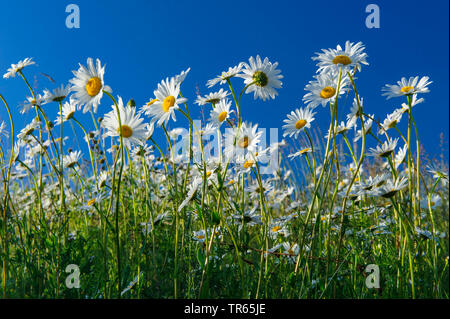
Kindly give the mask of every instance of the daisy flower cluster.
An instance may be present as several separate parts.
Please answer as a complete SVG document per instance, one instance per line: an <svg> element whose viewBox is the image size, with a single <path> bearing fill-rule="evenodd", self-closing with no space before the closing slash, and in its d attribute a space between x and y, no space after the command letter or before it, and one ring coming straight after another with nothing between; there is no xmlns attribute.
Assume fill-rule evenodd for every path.
<svg viewBox="0 0 450 319"><path fill-rule="evenodd" d="M317 71L305 85L301 105L289 109L281 125L283 140L266 143L266 136L255 119L242 117L245 106L258 99L270 105L282 92L284 78L277 62L257 55L228 68L204 82L208 92L194 96L185 79L190 76L190 68L160 80L145 100L124 99L125 94L117 95L108 84L107 67L100 60L89 58L73 70L73 78L55 88L42 90L30 87L27 80L35 67L33 59L27 58L9 67L3 77L9 81L17 75L23 80L27 95L16 111L0 93L8 118L0 118L1 228L2 291L5 296L23 296L83 298L199 297L298 298L349 297L358 292L362 298L371 296L372 292L353 287L365 287L364 264L383 264L386 291L394 296L421 297L448 296L448 287L442 284L448 277L448 169L443 162L424 164L413 107L422 103L432 83L428 77L408 77L379 89L388 99L397 98L399 106L380 121L374 107L357 87L356 75L369 65L365 45L349 42L314 54ZM75 293L64 285L64 269L69 264L78 264L82 271L83 289ZM18 130L12 119L15 112L31 115L31 121ZM317 126L317 118L329 118L329 128L322 134ZM52 106L59 111L56 116L49 116ZM203 123L196 118L200 114L206 114Z"/></svg>

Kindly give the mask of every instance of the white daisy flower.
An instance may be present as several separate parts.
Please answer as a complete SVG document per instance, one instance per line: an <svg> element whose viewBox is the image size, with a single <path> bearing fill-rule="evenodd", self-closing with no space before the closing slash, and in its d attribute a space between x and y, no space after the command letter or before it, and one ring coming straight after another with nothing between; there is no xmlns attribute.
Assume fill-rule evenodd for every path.
<svg viewBox="0 0 450 319"><path fill-rule="evenodd" d="M353 118L357 119L356 118L363 114L359 114L360 109L359 111L358 101L355 97L352 104L352 107L350 108L350 112L351 113L347 114L347 120L353 119ZM363 98L359 96L359 100L361 108L363 107Z"/></svg>
<svg viewBox="0 0 450 319"><path fill-rule="evenodd" d="M282 244L283 252L283 253L288 255L288 261L292 263L296 261L295 257L299 254L300 248L297 243L293 243L285 242Z"/></svg>
<svg viewBox="0 0 450 319"><path fill-rule="evenodd" d="M34 131L36 129L39 127L40 122L36 117L34 118L33 118L32 122L26 125L20 132L17 136L18 139L23 139L27 136L31 135Z"/></svg>
<svg viewBox="0 0 450 319"><path fill-rule="evenodd" d="M222 100L226 98L230 93L226 91L225 92L222 88L217 92L211 93L204 96L205 97L198 96L195 102L195 104L201 105L205 105L209 103L213 104L213 105L217 104Z"/></svg>
<svg viewBox="0 0 450 319"><path fill-rule="evenodd" d="M402 114L401 109L397 109L392 113L387 115L386 119L384 120L379 129L378 134L382 134L388 130L395 127L400 121L402 117L403 113Z"/></svg>
<svg viewBox="0 0 450 319"><path fill-rule="evenodd" d="M105 186L108 179L108 172L106 171L101 171L101 172L98 177L97 181L98 183L98 187L99 189Z"/></svg>
<svg viewBox="0 0 450 319"><path fill-rule="evenodd" d="M229 115L235 111L230 111L231 103L232 102L227 99L223 99L211 110L210 115L210 123L217 127L220 127L222 123L223 123L231 116Z"/></svg>
<svg viewBox="0 0 450 319"><path fill-rule="evenodd" d="M248 226L261 225L262 225L261 217L263 217L255 210L259 207L255 205L250 211L245 211L244 214L236 213L238 214L233 214L231 217L236 220L238 220L241 224L240 226L242 227L242 223Z"/></svg>
<svg viewBox="0 0 450 319"><path fill-rule="evenodd" d="M393 140L389 139L382 144L381 146L379 145L375 148L370 148L368 155L371 156L377 156L385 158L391 155L394 151L397 145L398 139L399 138L397 138Z"/></svg>
<svg viewBox="0 0 450 319"><path fill-rule="evenodd" d="M247 173L253 168L255 164L259 162L263 162L267 161L269 152L270 152L270 148L263 149L259 146L258 150L253 153L248 153L245 155L239 156L237 160L238 165L236 168L238 174Z"/></svg>
<svg viewBox="0 0 450 319"><path fill-rule="evenodd" d="M283 120L284 123L286 123L283 127L284 132L283 134L284 138L286 136L292 137L294 135L296 139L298 135L304 128L310 128L310 124L315 118L313 117L316 113L312 111L313 110L308 107L304 109L303 108L299 108L287 115L287 119Z"/></svg>
<svg viewBox="0 0 450 319"><path fill-rule="evenodd" d="M243 74L239 74L236 76L243 78L245 85L253 84L246 89L245 93L249 93L254 92L254 99L260 98L264 101L270 98L274 99L278 92L274 89L278 89L282 87L282 82L279 80L284 77L280 74L280 70L276 69L278 62L272 64L266 56L263 62L258 54L256 60L252 57L249 58L249 64L245 63L242 64L245 69L242 70Z"/></svg>
<svg viewBox="0 0 450 319"><path fill-rule="evenodd" d="M36 106L41 106L46 103L45 97L40 94L37 94L35 98L31 97L26 97L27 100L21 105L20 113L23 114L27 113L30 109Z"/></svg>
<svg viewBox="0 0 450 319"><path fill-rule="evenodd" d="M145 109L146 114L152 117L152 122L156 122L158 126L161 126L163 123L165 126L171 117L176 122L175 111L179 108L179 104L185 103L188 99L179 97L180 88L179 84L174 77L160 81L162 82L158 84L158 88L154 92L156 99L151 101L153 103Z"/></svg>
<svg viewBox="0 0 450 319"><path fill-rule="evenodd" d="M148 140L153 136L154 130L154 124L152 121L150 124L146 124L145 128L146 132L145 134L146 136L146 140Z"/></svg>
<svg viewBox="0 0 450 319"><path fill-rule="evenodd" d="M202 178L200 177L195 177L189 186L189 190L187 195L183 202L180 205L178 209L178 212L181 212L184 207L191 201L200 185L202 184Z"/></svg>
<svg viewBox="0 0 450 319"><path fill-rule="evenodd" d="M220 82L221 85L225 83L229 79L236 76L241 72L243 65L243 63L238 63L240 64L234 67L229 67L228 71L223 71L220 75L213 79L207 81L207 87L210 88L216 84Z"/></svg>
<svg viewBox="0 0 450 319"><path fill-rule="evenodd" d="M436 194L430 197L430 205L432 209L440 206L442 201L441 197L437 194ZM421 206L424 207L428 207L428 198L424 198L420 203Z"/></svg>
<svg viewBox="0 0 450 319"><path fill-rule="evenodd" d="M1 123L0 121L0 136L2 135L7 138L9 137L9 134L7 130L6 129L6 124L3 120Z"/></svg>
<svg viewBox="0 0 450 319"><path fill-rule="evenodd" d="M33 59L31 58L25 58L25 59L20 61L16 64L11 64L11 67L7 70L8 72L3 75L3 78L7 79L5 78L15 77L16 73L22 70L24 67L35 64L35 62L31 60Z"/></svg>
<svg viewBox="0 0 450 319"><path fill-rule="evenodd" d="M137 145L141 145L145 142L147 130L142 118L136 112L136 108L132 107L124 107L122 98L119 96L117 101L121 123L121 129L119 126L119 119L118 119L116 107L112 104L112 111L106 114L102 123L107 130L105 136L120 136L119 133L121 133L125 147L129 149L131 148L131 144Z"/></svg>
<svg viewBox="0 0 450 319"><path fill-rule="evenodd" d="M387 180L385 184L381 187L380 187L377 194L385 198L390 198L394 196L397 192L406 187L407 187L408 183L408 179L405 177L399 177L397 180L393 181L391 179Z"/></svg>
<svg viewBox="0 0 450 319"><path fill-rule="evenodd" d="M44 97L45 103L54 102L60 102L64 100L70 93L71 92L71 88L69 84L65 87L62 83L61 86L62 87L58 87L54 89L54 90L50 92L49 90L44 90Z"/></svg>
<svg viewBox="0 0 450 319"><path fill-rule="evenodd" d="M335 133L336 135L340 134L344 134L351 129L356 126L356 117L352 117L348 119L347 122L343 122L343 121L335 127ZM330 130L327 131L329 132L325 135L325 139L328 139L330 132Z"/></svg>
<svg viewBox="0 0 450 319"><path fill-rule="evenodd" d="M225 147L224 152L225 156L229 159L233 158L238 159L243 156L247 153L255 153L261 137L263 131L258 131L258 124L252 125L251 123L243 122L239 128L227 128L225 134Z"/></svg>
<svg viewBox="0 0 450 319"><path fill-rule="evenodd" d="M67 168L73 168L81 159L81 151L73 151L75 152L71 152L67 155L64 155L63 158L63 166Z"/></svg>
<svg viewBox="0 0 450 319"><path fill-rule="evenodd" d="M175 76L175 79L176 85L180 85L185 79L190 70L190 68L186 69L188 70L183 71L178 75Z"/></svg>
<svg viewBox="0 0 450 319"><path fill-rule="evenodd" d="M345 49L342 49L340 45L337 45L336 49L322 49L322 53L315 53L318 55L312 58L314 60L319 61L317 65L320 68L316 71L319 72L327 73L330 71L338 71L340 67L345 75L349 70L350 72L355 68L361 71L361 64L368 65L368 62L366 61L367 55L364 51L365 48L361 41L355 44L346 40Z"/></svg>
<svg viewBox="0 0 450 319"><path fill-rule="evenodd" d="M94 66L93 59L88 57L87 62L88 68L80 64L80 68L76 71L72 71L75 77L69 81L73 85L72 88L75 97L78 101L80 105L84 105L83 114L93 109L95 114L98 106L103 95L103 91L111 92L110 88L104 84L104 80L105 66L102 67L99 59L96 59L96 66Z"/></svg>
<svg viewBox="0 0 450 319"><path fill-rule="evenodd" d="M339 92L338 91L338 85L339 79L336 73L332 72L330 73L324 73L314 76L315 80L311 81L305 86L305 90L310 92L304 95L303 100L310 108L314 108L319 105L321 105L324 107L329 103L334 101L337 94L341 95L346 92L346 87L348 83L348 77L342 77L341 80Z"/></svg>
<svg viewBox="0 0 450 319"><path fill-rule="evenodd" d="M74 117L75 112L79 110L81 108L78 104L76 100L71 96L69 102L66 101L62 107L62 117L59 111L58 116L55 123L56 125L60 125L62 120L62 122L64 122L69 120Z"/></svg>
<svg viewBox="0 0 450 319"><path fill-rule="evenodd" d="M402 147L404 148L400 148L396 155L394 161L395 167L397 170L399 166L404 162L408 148L408 145L406 144Z"/></svg>
<svg viewBox="0 0 450 319"><path fill-rule="evenodd" d="M374 115L369 115L368 119L364 121L364 125L365 135L371 134L370 133L372 129L373 119ZM362 129L357 130L357 131L353 140L355 142L362 138Z"/></svg>
<svg viewBox="0 0 450 319"><path fill-rule="evenodd" d="M419 75L415 77L411 77L407 79L403 76L400 82L399 80L396 85L387 84L381 89L384 91L383 96L387 96L387 100L393 97L407 96L420 93L429 93L428 85L432 83L432 81L429 81L429 77L425 76L419 79Z"/></svg>
<svg viewBox="0 0 450 319"><path fill-rule="evenodd" d="M449 180L449 176L448 172L446 172L444 168L438 167L437 164L431 164L427 166L427 171L432 174L434 179L436 179L440 178L447 181Z"/></svg>
<svg viewBox="0 0 450 319"><path fill-rule="evenodd" d="M424 102L424 98L417 98L417 94L413 94L412 96L411 103L411 107L414 107L416 105ZM404 113L408 111L409 107L408 103L403 102L401 106L401 109L398 109L403 113Z"/></svg>
<svg viewBox="0 0 450 319"><path fill-rule="evenodd" d="M288 157L289 159L293 159L305 154L313 152L311 151L313 150L309 147L305 148L304 148L294 153L288 155Z"/></svg>

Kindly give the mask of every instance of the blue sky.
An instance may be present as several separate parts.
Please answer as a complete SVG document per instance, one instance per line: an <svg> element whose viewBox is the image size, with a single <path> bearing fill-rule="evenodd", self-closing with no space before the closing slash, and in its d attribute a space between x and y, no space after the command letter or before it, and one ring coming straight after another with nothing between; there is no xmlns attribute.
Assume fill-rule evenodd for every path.
<svg viewBox="0 0 450 319"><path fill-rule="evenodd" d="M281 127L288 112L300 106L305 86L315 73L316 67L311 57L322 48L331 48L348 40L365 43L369 63L358 76L357 84L367 113L375 113L380 120L402 104L402 99L386 100L381 94L381 88L387 83L393 84L403 76L428 75L433 82L423 104L413 109L422 142L429 153L440 153L439 137L442 132L448 142L449 116L449 38L448 1L408 1L407 6L401 1L375 1L380 8L381 29L369 29L365 27L366 6L374 1L173 1L87 1L83 0L61 1L31 1L15 0L3 5L0 11L0 68L2 75L10 65L26 57L33 57L38 65L26 69L25 73L39 90L56 86L39 73L50 74L58 84L67 83L80 62L85 64L88 57L99 58L106 64L105 82L125 99L134 98L139 106L148 101L160 80L191 67L191 72L182 87L183 94L192 104L196 97L197 85L202 95L210 92L205 85L206 81L227 68L258 54L278 63L284 77L278 98L267 102L255 101L250 95L243 98L243 115L246 120L259 123L261 127ZM20 78L0 79L0 91L13 108L23 101L28 92ZM65 7L71 3L78 4L81 15L81 29L68 29L65 25L66 16ZM319 107L315 123L325 132L329 119L329 109ZM32 113L21 116L16 108L14 117L18 130L33 117ZM110 110L110 103L105 97L99 109L99 116ZM55 118L57 104L46 105L46 110ZM0 108L0 120L8 121L3 104ZM191 105L191 111L199 117L199 106ZM179 113L177 126L187 125ZM239 89L243 87L239 79L234 82ZM403 119L400 126L404 128L407 121Z"/></svg>

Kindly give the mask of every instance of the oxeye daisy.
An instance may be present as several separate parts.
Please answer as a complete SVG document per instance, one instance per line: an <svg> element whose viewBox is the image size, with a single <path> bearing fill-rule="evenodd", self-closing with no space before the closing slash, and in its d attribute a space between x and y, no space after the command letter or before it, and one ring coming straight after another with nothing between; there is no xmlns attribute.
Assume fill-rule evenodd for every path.
<svg viewBox="0 0 450 319"><path fill-rule="evenodd" d="M305 90L310 92L304 95L303 100L310 108L314 108L319 105L321 105L324 107L330 102L334 102L336 95L343 95L346 91L346 87L348 83L348 78L342 76L339 91L338 93L339 79L336 73L332 72L330 73L325 73L314 76L315 80L311 81L305 86Z"/></svg>
<svg viewBox="0 0 450 319"><path fill-rule="evenodd" d="M411 77L408 79L402 77L401 81L397 81L397 84L395 85L386 84L381 90L384 91L383 96L387 96L387 100L393 97L408 96L415 94L422 93L428 93L429 91L428 87L433 81L429 81L429 77L425 76L419 79L419 75L415 77Z"/></svg>
<svg viewBox="0 0 450 319"><path fill-rule="evenodd" d="M365 135L371 134L370 133L372 129L373 119L374 115L369 115L367 120L364 121L364 127ZM357 131L353 140L355 142L362 138L362 129L357 130ZM363 118L364 120L364 117ZM355 125L356 127L356 124Z"/></svg>
<svg viewBox="0 0 450 319"><path fill-rule="evenodd" d="M430 205L432 209L440 206L442 201L440 195L436 194L430 197ZM425 199L421 200L420 205L423 207L428 207L428 198L423 198Z"/></svg>
<svg viewBox="0 0 450 319"><path fill-rule="evenodd" d="M434 179L436 179L440 178L447 181L449 180L449 176L448 172L444 167L440 167L435 163L434 163L427 166L427 171L432 174Z"/></svg>
<svg viewBox="0 0 450 319"><path fill-rule="evenodd" d="M60 125L61 123L69 120L72 119L76 111L78 111L80 108L76 100L75 100L71 97L68 103L66 101L62 107L62 115L60 114L61 112L58 112L58 116L56 120L56 125Z"/></svg>
<svg viewBox="0 0 450 319"><path fill-rule="evenodd" d="M234 67L229 67L228 71L223 71L220 75L213 79L207 81L207 87L210 88L216 84L220 82L220 84L224 84L227 80L238 75L241 72L243 65L241 62L240 64Z"/></svg>
<svg viewBox="0 0 450 319"><path fill-rule="evenodd" d="M294 153L288 155L289 160L290 159L293 159L300 156L305 154L313 152L311 151L313 150L309 147L305 148L303 148L300 150Z"/></svg>
<svg viewBox="0 0 450 319"><path fill-rule="evenodd" d="M379 145L375 148L370 148L369 153L368 155L373 156L377 156L385 158L391 155L394 151L397 145L398 139L399 138L397 138L393 140L389 139L382 144L381 146Z"/></svg>
<svg viewBox="0 0 450 319"><path fill-rule="evenodd" d="M3 120L1 123L0 121L0 136L2 135L7 138L9 137L9 133L6 130L6 124Z"/></svg>
<svg viewBox="0 0 450 319"><path fill-rule="evenodd" d="M308 106L306 109L301 108L297 109L286 116L289 117L282 122L287 123L283 127L284 132L283 134L284 138L286 136L292 137L295 134L295 139L301 131L306 128L309 128L312 121L314 121L314 117L313 117L316 113L311 110Z"/></svg>
<svg viewBox="0 0 450 319"><path fill-rule="evenodd" d="M113 104L112 111L106 114L102 123L107 130L105 136L118 136L122 135L124 146L130 149L131 145L142 145L146 139L146 132L147 134L146 126L143 122L144 119L139 116L136 112L136 108L132 107L124 107L122 98L119 96L117 101L121 123L121 128L119 125L119 121L116 108Z"/></svg>
<svg viewBox="0 0 450 319"><path fill-rule="evenodd" d="M393 113L387 115L386 119L384 120L379 129L378 135L379 134L381 134L392 128L394 128L400 121L402 117L402 113L403 114L400 109L396 109Z"/></svg>
<svg viewBox="0 0 450 319"><path fill-rule="evenodd" d="M36 119L38 118L33 118L32 122L28 124L22 129L18 135L17 134L18 139L23 139L27 136L31 135L34 131L36 129L39 127L40 121Z"/></svg>
<svg viewBox="0 0 450 319"><path fill-rule="evenodd" d="M395 167L397 170L399 166L404 162L408 148L408 146L406 143L403 148L400 148L396 155L394 161Z"/></svg>
<svg viewBox="0 0 450 319"><path fill-rule="evenodd" d="M185 199L180 205L178 208L178 212L181 212L184 207L192 200L195 195L197 191L197 190L202 183L202 178L200 177L195 177L189 186L189 190L187 195Z"/></svg>
<svg viewBox="0 0 450 319"><path fill-rule="evenodd" d="M96 66L94 66L93 58L88 58L87 61L88 68L80 64L78 71L72 71L75 77L69 81L73 85L72 88L75 97L78 101L80 105L84 105L83 114L93 109L95 114L98 106L103 95L103 90L111 92L110 88L104 84L104 80L105 66L102 67L99 59L96 59Z"/></svg>
<svg viewBox="0 0 450 319"><path fill-rule="evenodd" d="M235 159L237 159L241 156L243 156L248 153L252 153L254 154L260 141L262 131L258 131L258 124L252 125L251 123L243 122L241 126L237 128L227 128L225 134L225 146L224 153L227 158L230 159L236 156Z"/></svg>
<svg viewBox="0 0 450 319"><path fill-rule="evenodd" d="M242 64L244 68L241 73L236 76L243 78L245 85L249 85L244 93L249 93L254 92L254 99L260 98L264 101L270 98L274 99L278 92L274 89L278 89L282 87L282 82L279 80L284 77L280 73L281 71L277 69L278 63L279 62L271 63L266 56L263 62L258 54L256 60L252 57L249 58L249 64L245 63Z"/></svg>
<svg viewBox="0 0 450 319"><path fill-rule="evenodd" d="M21 105L20 113L23 114L27 113L31 108L45 104L46 102L45 97L40 94L38 94L34 97L36 98L30 97L26 97L27 100Z"/></svg>
<svg viewBox="0 0 450 319"><path fill-rule="evenodd" d="M65 86L61 83L61 87L58 87L54 89L54 90L50 92L49 90L44 90L44 97L45 103L56 102L60 102L64 100L70 93L71 92L71 88L69 84Z"/></svg>
<svg viewBox="0 0 450 319"><path fill-rule="evenodd" d="M231 103L232 102L227 99L223 99L216 105L214 109L211 110L210 115L210 121L214 126L219 127L231 116L229 115L235 111L231 110L230 112Z"/></svg>
<svg viewBox="0 0 450 319"><path fill-rule="evenodd" d="M103 171L99 174L98 179L98 188L101 188L105 186L107 182L108 178L108 173L107 171Z"/></svg>
<svg viewBox="0 0 450 319"><path fill-rule="evenodd" d="M218 104L221 100L225 99L230 93L226 91L225 92L222 88L217 92L210 93L204 96L205 97L198 96L195 102L195 104L201 105L205 105L209 103L213 104L214 105Z"/></svg>
<svg viewBox="0 0 450 319"><path fill-rule="evenodd" d="M258 206L255 205L251 210L247 211L244 212L244 214L238 213L231 216L232 218L240 223L239 228L241 230L244 223L247 226L262 225L261 219L262 217L257 211Z"/></svg>
<svg viewBox="0 0 450 319"><path fill-rule="evenodd" d="M394 196L397 192L404 188L408 185L408 179L405 177L400 177L394 181L390 180L391 179L387 180L386 184L381 187L378 191L379 195L385 198L390 198Z"/></svg>
<svg viewBox="0 0 450 319"><path fill-rule="evenodd" d="M20 71L27 66L35 64L35 62L31 60L33 59L31 58L25 58L25 59L20 61L16 64L11 64L11 67L7 70L8 72L3 75L3 78L6 78L15 77L16 73Z"/></svg>
<svg viewBox="0 0 450 319"><path fill-rule="evenodd" d="M414 107L416 105L424 102L424 98L417 98L417 94L413 94L411 100L411 107ZM402 103L400 111L403 113L407 112L409 108L409 105L406 103Z"/></svg>
<svg viewBox="0 0 450 319"><path fill-rule="evenodd" d="M358 101L355 97L352 104L352 105L350 109L350 113L346 116L348 120L352 119L353 118L357 118L361 115L359 105L362 107L363 107L363 98L361 97L359 97L359 104L358 106Z"/></svg>
<svg viewBox="0 0 450 319"><path fill-rule="evenodd" d="M179 104L185 103L188 100L185 98L179 97L180 87L174 77L170 78L167 78L159 83L157 90L154 91L155 98L152 102L150 106L148 106L145 112L152 117L152 122L156 122L158 126L161 126L163 123L165 126L171 117L176 122L175 111L179 108Z"/></svg>
<svg viewBox="0 0 450 319"><path fill-rule="evenodd" d="M175 76L175 79L176 85L180 85L185 79L190 70L190 68L189 68L184 71L183 71L179 74Z"/></svg>
<svg viewBox="0 0 450 319"><path fill-rule="evenodd" d="M335 127L335 133L336 135L340 134L344 134L351 129L356 126L356 117L352 117L348 119L347 122L343 122L343 121ZM327 131L329 132L325 135L325 139L328 139L330 132L330 130Z"/></svg>
<svg viewBox="0 0 450 319"><path fill-rule="evenodd" d="M146 124L145 128L146 132L146 140L148 140L152 138L154 131L154 124L152 121L150 124Z"/></svg>
<svg viewBox="0 0 450 319"><path fill-rule="evenodd" d="M326 73L330 71L336 71L340 68L342 68L343 75L350 71L356 68L359 71L361 71L361 64L368 65L367 60L366 62L367 55L364 51L365 48L361 41L355 44L347 40L345 44L345 49L342 49L340 45L337 45L336 49L322 49L322 53L315 53L318 55L312 58L314 60L319 61L317 65L319 67L317 72L321 72Z"/></svg>
<svg viewBox="0 0 450 319"><path fill-rule="evenodd" d="M244 173L242 172L248 173L253 168L254 168L256 163L263 162L267 161L268 157L269 152L270 154L270 148L262 149L264 148L258 147L257 151L253 153L248 153L245 155L239 156L237 160L238 166L239 167L236 167L238 174Z"/></svg>
<svg viewBox="0 0 450 319"><path fill-rule="evenodd" d="M64 167L68 168L72 168L80 161L81 157L81 151L73 151L75 152L71 152L63 157L63 163Z"/></svg>
<svg viewBox="0 0 450 319"><path fill-rule="evenodd" d="M285 242L282 244L283 252L283 253L287 255L288 261L292 263L295 263L296 259L294 258L299 254L300 248L297 243L293 243Z"/></svg>

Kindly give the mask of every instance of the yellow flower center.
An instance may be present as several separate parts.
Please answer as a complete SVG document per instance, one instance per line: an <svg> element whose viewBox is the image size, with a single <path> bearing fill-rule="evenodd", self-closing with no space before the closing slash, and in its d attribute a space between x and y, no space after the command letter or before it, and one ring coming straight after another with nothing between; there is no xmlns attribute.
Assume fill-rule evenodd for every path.
<svg viewBox="0 0 450 319"><path fill-rule="evenodd" d="M290 255L294 255L294 253L292 249L289 249L288 252Z"/></svg>
<svg viewBox="0 0 450 319"><path fill-rule="evenodd" d="M252 160L248 160L244 163L243 167L244 165L244 169L245 167L246 169L252 167L254 163Z"/></svg>
<svg viewBox="0 0 450 319"><path fill-rule="evenodd" d="M296 129L298 129L298 130L303 128L307 123L307 121L303 119L301 119L297 121L295 125Z"/></svg>
<svg viewBox="0 0 450 319"><path fill-rule="evenodd" d="M250 140L249 140L248 136L247 136L243 137L243 138L239 140L238 145L239 147L243 148L247 148L249 144Z"/></svg>
<svg viewBox="0 0 450 319"><path fill-rule="evenodd" d="M335 64L340 64L347 65L351 63L351 59L348 56L344 55L339 55L335 57L332 62Z"/></svg>
<svg viewBox="0 0 450 319"><path fill-rule="evenodd" d="M320 95L321 98L326 99L333 97L335 95L336 91L333 87L326 87L321 90Z"/></svg>
<svg viewBox="0 0 450 319"><path fill-rule="evenodd" d="M402 87L400 91L403 93L408 93L415 88L412 86L405 86L403 87Z"/></svg>
<svg viewBox="0 0 450 319"><path fill-rule="evenodd" d="M92 199L88 201L88 206L91 206L95 204L96 200L95 198Z"/></svg>
<svg viewBox="0 0 450 319"><path fill-rule="evenodd" d="M175 97L173 96L168 96L163 100L163 104L162 106L165 113L169 112L170 107L173 107L175 103Z"/></svg>
<svg viewBox="0 0 450 319"><path fill-rule="evenodd" d="M209 171L206 172L206 177L209 178L210 177L212 173Z"/></svg>
<svg viewBox="0 0 450 319"><path fill-rule="evenodd" d="M93 78L89 79L86 85L86 90L88 94L88 95L92 97L97 95L100 91L102 87L102 83L100 78L96 77L91 77Z"/></svg>
<svg viewBox="0 0 450 319"><path fill-rule="evenodd" d="M256 71L253 75L253 80L255 84L256 85L262 87L266 86L268 83L268 78L266 74L264 72L260 71Z"/></svg>
<svg viewBox="0 0 450 319"><path fill-rule="evenodd" d="M234 184L236 182L233 180L231 180L227 183L230 185Z"/></svg>
<svg viewBox="0 0 450 319"><path fill-rule="evenodd" d="M432 208L435 204L435 202L431 201L430 205Z"/></svg>
<svg viewBox="0 0 450 319"><path fill-rule="evenodd" d="M228 114L226 111L224 111L220 113L218 117L218 120L221 122L223 122L226 118Z"/></svg>
<svg viewBox="0 0 450 319"><path fill-rule="evenodd" d="M282 228L280 226L276 226L272 228L272 232L277 232Z"/></svg>
<svg viewBox="0 0 450 319"><path fill-rule="evenodd" d="M306 148L301 150L300 149L299 154L307 153L306 152L310 151L310 148Z"/></svg>
<svg viewBox="0 0 450 319"><path fill-rule="evenodd" d="M205 236L203 235L199 235L195 237L200 240L201 240L205 238Z"/></svg>
<svg viewBox="0 0 450 319"><path fill-rule="evenodd" d="M153 104L159 100L157 99L153 99L149 101L146 105L148 107L149 107Z"/></svg>
<svg viewBox="0 0 450 319"><path fill-rule="evenodd" d="M127 138L131 137L133 133L133 132L132 128L127 125L122 125L121 130L120 129L117 130L118 133L122 132L121 133L122 137Z"/></svg>

